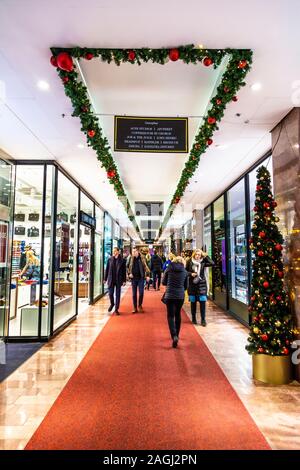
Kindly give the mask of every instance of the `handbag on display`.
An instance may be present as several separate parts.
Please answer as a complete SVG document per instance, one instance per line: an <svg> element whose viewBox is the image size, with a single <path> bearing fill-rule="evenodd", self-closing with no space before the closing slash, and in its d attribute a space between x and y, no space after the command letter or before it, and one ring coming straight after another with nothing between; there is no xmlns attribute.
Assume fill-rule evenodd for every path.
<svg viewBox="0 0 300 470"><path fill-rule="evenodd" d="M35 222L39 221L39 213L29 213L28 218L29 221L33 221Z"/></svg>
<svg viewBox="0 0 300 470"><path fill-rule="evenodd" d="M25 214L23 213L16 213L14 216L14 220L20 222L24 222L25 220Z"/></svg>
<svg viewBox="0 0 300 470"><path fill-rule="evenodd" d="M73 224L76 222L76 214L72 214L70 217L70 223Z"/></svg>
<svg viewBox="0 0 300 470"><path fill-rule="evenodd" d="M32 227L27 229L27 235L29 238L32 237L38 237L39 235L39 228L35 227Z"/></svg>
<svg viewBox="0 0 300 470"><path fill-rule="evenodd" d="M51 214L49 215L45 215L45 223L51 223Z"/></svg>
<svg viewBox="0 0 300 470"><path fill-rule="evenodd" d="M57 220L61 222L68 222L68 215L66 213L62 212L60 212L57 216Z"/></svg>
<svg viewBox="0 0 300 470"><path fill-rule="evenodd" d="M21 236L25 235L25 227L21 226L16 226L14 229L15 236L16 235L21 235Z"/></svg>

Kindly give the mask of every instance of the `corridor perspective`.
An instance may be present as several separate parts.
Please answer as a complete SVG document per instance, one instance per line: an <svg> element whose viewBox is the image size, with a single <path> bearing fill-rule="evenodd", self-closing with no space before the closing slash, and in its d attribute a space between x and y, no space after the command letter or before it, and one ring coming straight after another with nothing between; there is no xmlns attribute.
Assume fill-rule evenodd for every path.
<svg viewBox="0 0 300 470"><path fill-rule="evenodd" d="M253 464L297 457L300 447L300 62L300 0L254 0L248 3L235 0L163 0L111 0L0 0L0 462L40 464L121 465L132 468L148 464L173 466L237 463L253 458Z"/></svg>

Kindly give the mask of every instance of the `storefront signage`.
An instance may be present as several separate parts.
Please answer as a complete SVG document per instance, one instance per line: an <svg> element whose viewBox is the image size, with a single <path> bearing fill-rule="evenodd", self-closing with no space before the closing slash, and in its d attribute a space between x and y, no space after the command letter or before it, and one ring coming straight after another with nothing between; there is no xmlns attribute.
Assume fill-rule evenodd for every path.
<svg viewBox="0 0 300 470"><path fill-rule="evenodd" d="M7 252L8 232L8 224L6 223L0 223L0 267L3 268L7 267L6 262L7 264Z"/></svg>
<svg viewBox="0 0 300 470"><path fill-rule="evenodd" d="M165 153L188 153L188 118L153 118L121 116L115 116L114 127L114 151L134 152Z"/></svg>
<svg viewBox="0 0 300 470"><path fill-rule="evenodd" d="M91 227L94 228L96 227L96 219L88 214L82 211L80 211L80 223L82 223Z"/></svg>

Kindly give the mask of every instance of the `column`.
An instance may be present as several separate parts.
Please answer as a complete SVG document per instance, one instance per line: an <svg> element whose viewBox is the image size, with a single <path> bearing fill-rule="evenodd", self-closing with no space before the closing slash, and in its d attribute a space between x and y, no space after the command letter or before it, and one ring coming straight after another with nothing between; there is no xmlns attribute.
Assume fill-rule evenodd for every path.
<svg viewBox="0 0 300 470"><path fill-rule="evenodd" d="M299 150L300 134L300 108L294 108L276 127L272 132L273 173L274 177L274 192L278 205L277 210L277 214L280 219L280 228L285 240L285 245L284 258L286 274L285 279L289 294L296 327L300 329L300 154ZM300 364L296 368L297 380L300 380Z"/></svg>
<svg viewBox="0 0 300 470"><path fill-rule="evenodd" d="M204 210L202 209L195 209L193 212L194 225L193 230L193 236L194 244L195 248L202 248L204 244L203 239L203 235L204 229L203 231L204 223Z"/></svg>

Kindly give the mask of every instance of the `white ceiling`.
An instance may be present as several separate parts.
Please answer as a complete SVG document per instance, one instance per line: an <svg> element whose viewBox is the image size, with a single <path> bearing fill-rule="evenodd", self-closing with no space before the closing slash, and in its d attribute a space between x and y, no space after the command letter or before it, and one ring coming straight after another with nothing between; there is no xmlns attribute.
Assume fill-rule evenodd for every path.
<svg viewBox="0 0 300 470"><path fill-rule="evenodd" d="M79 121L71 117L71 106L54 68L49 65L50 46L125 47L170 47L182 44L201 43L210 48L253 48L253 67L247 78L247 85L239 92L239 101L229 105L213 144L202 158L195 176L183 199L184 208L178 208L171 223L182 224L191 214L192 208L205 206L271 147L269 130L294 106L299 106L296 93L300 78L300 61L299 52L300 34L298 24L300 9L300 0L255 0L247 4L238 0L214 1L199 0L181 1L105 0L54 0L50 2L38 0L0 0L0 93L6 102L0 106L0 146L14 158L55 159L125 226L130 224L92 150L87 148L79 149L76 144L84 142ZM200 114L204 105L203 98L208 95L213 78L208 75L204 77L204 67L197 75L197 67L174 63L162 67L148 64L139 70L125 63L114 73L115 66L91 62L82 66L99 112L151 115ZM126 190L132 200L149 198L151 193L157 199L167 200L173 193L183 162L182 156L141 154L117 154L116 158ZM43 78L51 85L48 93L38 90L35 83ZM102 122L109 139L112 131L111 119L103 116ZM262 90L254 93L249 86L258 81L262 83ZM227 149L216 148L215 144L227 145ZM101 86L97 87L96 78Z"/></svg>

